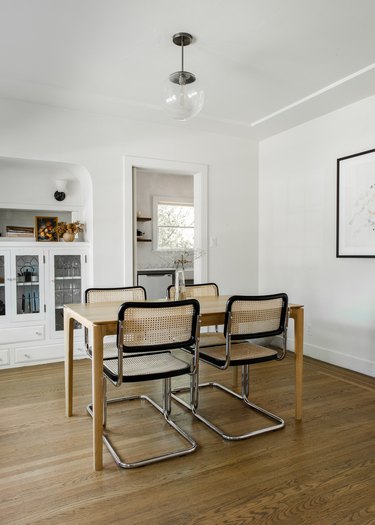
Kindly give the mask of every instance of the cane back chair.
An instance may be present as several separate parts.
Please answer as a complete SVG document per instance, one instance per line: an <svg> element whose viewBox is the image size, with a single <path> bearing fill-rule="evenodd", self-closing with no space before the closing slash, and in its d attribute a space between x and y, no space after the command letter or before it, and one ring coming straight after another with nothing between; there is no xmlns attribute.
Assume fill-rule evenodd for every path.
<svg viewBox="0 0 375 525"><path fill-rule="evenodd" d="M143 394L124 397L110 400L104 399L104 404L122 401L131 401L137 399L145 400L162 413L167 423L178 432L189 445L189 447L131 462L121 459L112 442L107 431L103 429L103 440L117 465L123 468L137 467L193 452L197 446L196 442L170 418L171 410L171 378L189 373L191 380L191 404L196 404L194 387L196 386L199 358L199 302L192 299L171 303L149 302L150 303L126 302L121 305L118 314L117 344L118 350L116 358L107 359L103 361L104 382L109 381L118 388L124 383L148 381L162 379L162 406L158 405L153 399ZM187 346L194 349L189 363L171 354L171 350Z"/></svg>
<svg viewBox="0 0 375 525"><path fill-rule="evenodd" d="M129 287L103 288L91 288L85 290L85 303L91 304L96 303L101 303L116 302L120 305L126 301L141 301L146 300L146 291L144 287L140 286L133 286ZM118 351L116 340L113 336L108 336L104 338L103 347L103 358L104 360L117 357ZM92 348L90 344L89 331L86 327L84 331L86 353L92 360ZM103 424L105 427L107 414L107 405L104 403L103 410ZM92 416L93 412L92 401L86 407L88 413ZM102 388L106 388L106 383L105 381ZM103 395L107 395L105 391Z"/></svg>
<svg viewBox="0 0 375 525"><path fill-rule="evenodd" d="M108 288L90 288L85 291L85 303L97 303L118 302L120 305L126 301L138 301L146 300L146 291L144 287L140 286L134 286L130 287ZM117 345L115 340L111 337L107 337L103 349L103 355L104 359L116 357L117 355ZM89 335L88 330L86 327L84 331L85 337L85 342L86 352L91 359L92 357L92 349L89 340Z"/></svg>
<svg viewBox="0 0 375 525"><path fill-rule="evenodd" d="M219 369L224 370L232 366L241 366L242 372L242 390L241 395L216 382L210 382L199 384L198 390L207 387L215 387L241 400L245 406L267 417L276 424L239 435L232 435L224 431L205 417L199 411L199 398L197 392L195 405L188 405L186 401L176 395L187 390L185 387L174 389L172 395L175 400L191 410L196 417L226 440L242 440L263 433L279 429L285 426L284 420L268 411L256 405L249 400L249 365L257 363L283 359L286 353L287 335L288 296L284 293L270 295L256 296L233 296L228 299L226 309L224 331L226 341L224 345L212 347L201 348L199 358L203 361ZM277 350L249 342L253 339L265 338L282 334L283 344L281 350ZM233 344L236 340L237 344Z"/></svg>
<svg viewBox="0 0 375 525"><path fill-rule="evenodd" d="M199 299L201 297L214 297L219 295L219 289L217 283L201 283L203 284L185 285L186 297ZM200 348L225 344L225 338L223 334L218 331L218 326L215 326L215 332L201 332L200 337L200 342L199 344ZM175 299L175 285L170 285L167 289L167 298L173 300Z"/></svg>
<svg viewBox="0 0 375 525"><path fill-rule="evenodd" d="M219 290L217 284L213 283L203 283L201 284L185 285L186 293L188 297L195 298L211 296L219 296ZM167 289L167 297L172 300L176 299L175 298L175 285L170 285Z"/></svg>

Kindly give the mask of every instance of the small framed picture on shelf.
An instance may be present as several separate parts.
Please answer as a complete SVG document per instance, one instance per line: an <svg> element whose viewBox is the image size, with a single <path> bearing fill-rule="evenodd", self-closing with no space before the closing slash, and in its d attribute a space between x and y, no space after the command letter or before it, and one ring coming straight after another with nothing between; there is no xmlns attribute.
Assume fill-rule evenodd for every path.
<svg viewBox="0 0 375 525"><path fill-rule="evenodd" d="M47 217L35 216L35 232L36 240L42 242L58 242L58 235L55 229L58 224L58 217Z"/></svg>

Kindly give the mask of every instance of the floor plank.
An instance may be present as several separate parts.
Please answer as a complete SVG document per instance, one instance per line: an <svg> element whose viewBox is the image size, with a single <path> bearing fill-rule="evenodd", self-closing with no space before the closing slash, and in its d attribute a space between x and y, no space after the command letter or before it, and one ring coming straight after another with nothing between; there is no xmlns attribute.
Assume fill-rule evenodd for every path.
<svg viewBox="0 0 375 525"><path fill-rule="evenodd" d="M289 355L281 362L256 365L251 369L252 399L287 420L285 429L240 442L225 442L178 405L173 404L173 415L176 421L196 439L200 446L194 454L130 471L119 470L104 448L104 471L92 472L92 444L91 420L84 410L91 397L90 361L76 361L74 367L74 417L64 417L64 375L62 363L0 371L1 424L0 441L0 521L1 525L70 524L101 524L105 523L178 525L225 524L238 525L279 523L289 525L375 524L375 395L375 379L305 358L304 377L304 420L299 423L294 420L293 356ZM153 409L138 401L125 405L119 404L110 406L109 429L120 449L129 460L160 447L167 450L179 444L179 440ZM225 395L202 391L202 408L228 430L256 427L264 421L249 415ZM221 372L203 364L201 371L201 380L215 379L231 386L232 372ZM160 385L144 384L142 388L156 398L160 398ZM138 384L122 388L129 393L141 391ZM119 396L119 389L110 388L110 395ZM184 384L184 378L178 378L176 384Z"/></svg>

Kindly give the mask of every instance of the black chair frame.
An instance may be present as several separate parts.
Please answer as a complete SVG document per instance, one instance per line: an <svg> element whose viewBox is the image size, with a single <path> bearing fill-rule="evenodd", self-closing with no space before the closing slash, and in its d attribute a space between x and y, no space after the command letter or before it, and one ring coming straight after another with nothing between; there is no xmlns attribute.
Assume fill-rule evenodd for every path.
<svg viewBox="0 0 375 525"><path fill-rule="evenodd" d="M228 299L226 308L224 334L226 338L225 351L225 359L220 359L206 353L209 348L200 349L200 360L222 370L226 369L231 366L241 366L241 394L236 392L217 382L207 382L199 384L196 388L196 404L187 404L185 400L175 395L188 391L187 387L173 389L172 396L178 403L191 410L194 415L223 438L230 441L246 439L264 433L280 429L285 426L284 420L278 416L253 403L249 399L249 365L261 362L283 359L286 353L287 337L288 303L288 296L284 293L259 296L233 296ZM249 408L265 416L274 422L274 425L238 435L229 434L210 421L198 411L199 398L198 390L207 387L216 388L240 400ZM232 306L238 301L249 301L253 302L275 300L282 300L279 326L274 330L259 331L255 333L232 333ZM274 336L283 335L283 346L281 352L272 351L257 358L232 360L232 343ZM233 353L242 347L236 344L233 348Z"/></svg>

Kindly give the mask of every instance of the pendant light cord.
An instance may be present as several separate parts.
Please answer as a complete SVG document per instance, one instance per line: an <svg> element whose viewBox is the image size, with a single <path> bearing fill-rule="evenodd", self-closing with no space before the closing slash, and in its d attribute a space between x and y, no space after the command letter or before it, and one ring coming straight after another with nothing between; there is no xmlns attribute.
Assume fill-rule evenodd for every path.
<svg viewBox="0 0 375 525"><path fill-rule="evenodd" d="M182 61L182 72L184 72L184 44L183 39L182 37L181 45Z"/></svg>

